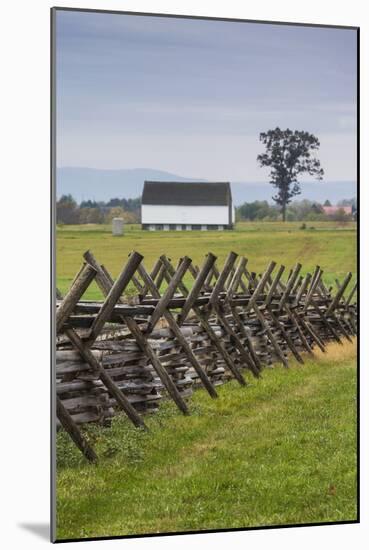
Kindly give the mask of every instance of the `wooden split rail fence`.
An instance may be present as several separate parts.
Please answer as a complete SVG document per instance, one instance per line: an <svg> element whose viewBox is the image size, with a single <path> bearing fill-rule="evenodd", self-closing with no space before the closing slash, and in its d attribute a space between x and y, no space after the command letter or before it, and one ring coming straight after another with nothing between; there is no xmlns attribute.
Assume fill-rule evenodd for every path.
<svg viewBox="0 0 369 550"><path fill-rule="evenodd" d="M105 424L119 411L123 411L137 428L147 429L143 413L154 411L164 396L172 399L183 414L190 414L188 399L196 386L202 386L212 399L217 397L217 386L232 378L244 387L247 383L247 374L259 378L263 367L279 361L287 368L290 353L302 364L304 351L312 355L315 345L324 352L327 341L350 340L356 333L356 283L348 290L353 275L349 272L342 282L336 281L337 289L327 288L323 281L323 271L318 265L313 273L301 274L302 267L298 262L285 278L285 267L271 261L263 273L258 274L250 270L247 259L231 252L220 270L216 264L216 255L207 254L201 267L195 266L189 257L182 257L176 266L165 255L161 256L150 271L145 268L142 256L137 252L131 253L118 278L114 280L104 265L99 264L91 252L87 251L81 268L64 298L57 290L56 333L56 408L58 425L64 428L89 461L96 461L96 455L78 426L90 422ZM97 283L105 299L101 301L87 301L82 297L92 283ZM135 288L135 296L125 296L128 285Z"/></svg>

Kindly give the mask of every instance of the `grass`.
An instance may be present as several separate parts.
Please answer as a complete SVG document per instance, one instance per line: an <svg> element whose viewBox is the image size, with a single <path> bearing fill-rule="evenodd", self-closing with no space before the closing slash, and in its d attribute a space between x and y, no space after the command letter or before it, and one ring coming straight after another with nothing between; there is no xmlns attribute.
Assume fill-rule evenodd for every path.
<svg viewBox="0 0 369 550"><path fill-rule="evenodd" d="M160 255L164 253L175 261L182 255L189 255L196 264L201 264L206 253L210 251L218 256L218 262L221 266L230 250L247 257L251 268L256 271L264 270L270 259L283 264L289 269L299 262L303 265L303 273L311 271L319 264L324 270L324 279L327 284L333 284L336 277L340 279L350 270L356 275L356 225L353 221L342 224L331 222L306 222L307 230L300 230L301 222L265 222L259 223L246 222L237 224L235 231L213 232L194 231L190 232L163 231L159 232L142 231L139 226L127 226L123 237L112 237L110 226L98 225L72 226L58 226L57 231L57 286L64 294L68 289L70 284L82 263L82 253L90 248L99 261L116 277L122 268L130 251L134 249L143 254L145 267L151 268ZM96 285L92 285L84 297L91 299L102 297ZM192 280L189 275L184 279L189 285Z"/></svg>
<svg viewBox="0 0 369 550"><path fill-rule="evenodd" d="M124 416L115 417L111 428L88 427L86 432L101 458L97 466L88 465L65 433L58 434L57 449L58 464L57 497L58 539L211 529L356 520L356 347L331 345L327 354L316 354L314 360L308 359L303 367L292 362L289 371L278 366L264 371L262 381L251 380L246 389L233 382L219 388L220 399L214 401L203 391L196 392L190 403L191 417L183 417L170 402L162 405L158 414L148 418L150 433L134 430ZM300 230L301 223L238 223L235 231L213 232L144 232L137 226L127 226L123 237L112 237L110 225L65 226L57 228L57 285L64 294L82 262L82 255L89 247L115 278L125 263L128 253L134 249L142 253L146 267L150 268L163 252L174 260L187 253L199 265L208 251L216 253L220 267L230 249L249 258L250 267L256 271L263 270L271 259L290 267L298 261L303 264L303 272L312 271L317 264L323 267L326 284L333 284L350 270L356 279L356 223L308 222L306 230ZM101 297L97 287L91 287L84 297L92 299Z"/></svg>
<svg viewBox="0 0 369 550"><path fill-rule="evenodd" d="M197 530L355 520L357 516L356 503L356 345L348 344L342 346L331 344L326 354L317 353L302 366L291 361L291 369L279 367L264 369L262 380L252 380L246 389L232 382L219 388L219 400L211 400L204 390L196 391L190 402L191 416L183 417L169 402L147 421L151 430L147 433L135 430L122 416L117 417L110 429L91 427L87 432L100 457L99 465L88 465L63 433L58 434L57 515L57 538L62 539Z"/></svg>

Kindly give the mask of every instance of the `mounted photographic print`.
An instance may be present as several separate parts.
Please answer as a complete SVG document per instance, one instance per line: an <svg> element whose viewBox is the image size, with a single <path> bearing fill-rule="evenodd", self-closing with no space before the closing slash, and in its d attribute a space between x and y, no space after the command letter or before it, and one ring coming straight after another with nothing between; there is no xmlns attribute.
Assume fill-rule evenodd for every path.
<svg viewBox="0 0 369 550"><path fill-rule="evenodd" d="M58 541L358 522L357 390L357 336L358 28L55 8L52 12L52 111L53 269L54 321L52 379L52 539Z"/></svg>

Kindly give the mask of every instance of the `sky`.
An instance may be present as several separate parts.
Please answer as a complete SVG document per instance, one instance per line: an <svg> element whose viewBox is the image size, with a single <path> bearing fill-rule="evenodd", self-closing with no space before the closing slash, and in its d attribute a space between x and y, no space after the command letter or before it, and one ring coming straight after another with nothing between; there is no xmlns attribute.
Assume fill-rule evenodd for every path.
<svg viewBox="0 0 369 550"><path fill-rule="evenodd" d="M276 127L309 131L319 138L321 145L319 156L325 172L325 180L356 180L356 30L295 26L65 11L57 11L56 30L57 166L80 166L105 169L146 168L165 170L185 177L232 181L268 181L267 169L258 167L256 156L263 151L258 134Z"/></svg>

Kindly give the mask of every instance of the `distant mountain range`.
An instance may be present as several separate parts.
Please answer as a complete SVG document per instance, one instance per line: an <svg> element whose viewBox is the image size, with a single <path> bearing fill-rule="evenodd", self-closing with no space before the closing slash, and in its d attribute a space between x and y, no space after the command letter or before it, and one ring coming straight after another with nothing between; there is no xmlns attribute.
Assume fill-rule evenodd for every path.
<svg viewBox="0 0 369 550"><path fill-rule="evenodd" d="M188 178L164 171L152 169L119 169L115 170L95 169L84 167L59 167L57 171L56 181L57 191L57 197L70 193L79 204L83 200L107 201L112 198L135 198L141 196L144 180L175 181L207 181L203 179ZM302 193L296 197L296 200L307 199L321 203L328 199L334 205L340 200L356 197L356 183L352 181L318 181L316 182L301 182ZM233 200L236 206L246 202L252 202L256 200L266 200L272 203L272 197L275 192L274 188L267 182L236 182L231 181Z"/></svg>

